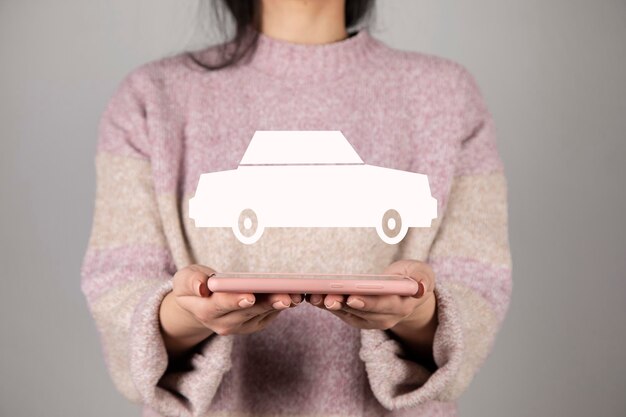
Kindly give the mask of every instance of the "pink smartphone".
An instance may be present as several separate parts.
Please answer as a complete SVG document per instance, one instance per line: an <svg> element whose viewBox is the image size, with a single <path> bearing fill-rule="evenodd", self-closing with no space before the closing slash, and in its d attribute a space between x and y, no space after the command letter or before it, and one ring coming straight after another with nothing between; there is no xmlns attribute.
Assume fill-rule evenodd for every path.
<svg viewBox="0 0 626 417"><path fill-rule="evenodd" d="M415 280L407 276L397 275L343 274L278 273L217 272L209 276L208 285L209 290L213 292L237 292L268 293L347 294L382 295L395 295L412 296L417 294L419 285Z"/></svg>

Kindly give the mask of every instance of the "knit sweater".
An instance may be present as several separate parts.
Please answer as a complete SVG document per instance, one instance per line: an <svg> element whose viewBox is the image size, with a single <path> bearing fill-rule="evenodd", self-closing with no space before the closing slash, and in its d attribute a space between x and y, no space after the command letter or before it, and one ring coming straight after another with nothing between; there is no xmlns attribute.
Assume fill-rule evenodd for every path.
<svg viewBox="0 0 626 417"><path fill-rule="evenodd" d="M94 219L81 271L81 288L99 333L106 365L117 390L131 401L143 405L143 416L455 416L457 401L488 356L508 308L512 286L507 224L507 185L497 148L494 124L475 79L465 67L449 59L430 54L395 50L363 30L345 40L323 45L294 44L261 35L252 59L218 71L204 71L183 53L153 60L129 71L110 98L100 120L95 160L96 184ZM427 174L439 215L430 228L411 228L400 244L383 243L374 228L298 228L269 228L255 245L240 244L230 228L196 228L187 208L202 173L235 169L256 130L340 130L366 164ZM429 263L436 274L437 327L433 347L435 371L409 356L403 344L386 330L353 328L331 313L304 303L280 313L264 330L248 335L212 335L187 354L184 366L171 366L160 331L159 304L171 289L174 272L196 262L220 271L342 273L379 273L397 259L414 259ZM209 61L217 56L215 46L198 50L198 59Z"/></svg>

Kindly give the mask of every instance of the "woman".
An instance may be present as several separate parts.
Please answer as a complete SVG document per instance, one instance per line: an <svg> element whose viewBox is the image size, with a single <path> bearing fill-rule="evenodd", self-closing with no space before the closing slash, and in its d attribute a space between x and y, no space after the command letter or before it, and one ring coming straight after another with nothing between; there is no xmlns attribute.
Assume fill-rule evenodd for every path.
<svg viewBox="0 0 626 417"><path fill-rule="evenodd" d="M457 400L488 355L509 304L511 281L507 226L506 181L496 145L494 125L473 76L459 64L437 56L394 50L371 36L366 29L352 31L370 12L372 2L360 0L262 0L255 2L224 1L237 23L237 34L231 43L148 62L125 76L101 118L96 159L97 189L93 227L82 270L82 288L99 330L109 371L118 390L130 400L144 405L144 416L282 415L455 416ZM255 245L241 245L228 228L196 228L188 216L188 205L201 173L235 169L255 130L340 130L367 164L428 174L433 196L438 200L438 217L429 228L412 228L398 245L385 244L372 228L268 229ZM302 298L300 294L209 294L206 276L219 270L342 273L406 273L423 284L419 297L332 295Z"/></svg>

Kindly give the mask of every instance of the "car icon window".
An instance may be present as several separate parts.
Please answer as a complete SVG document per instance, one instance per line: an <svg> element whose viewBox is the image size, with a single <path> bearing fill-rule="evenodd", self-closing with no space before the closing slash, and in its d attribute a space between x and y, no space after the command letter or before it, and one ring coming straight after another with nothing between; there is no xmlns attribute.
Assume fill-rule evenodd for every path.
<svg viewBox="0 0 626 417"><path fill-rule="evenodd" d="M241 160L240 165L275 165L308 164L360 164L364 163L350 143L346 140L341 131L256 131L244 155Z"/></svg>

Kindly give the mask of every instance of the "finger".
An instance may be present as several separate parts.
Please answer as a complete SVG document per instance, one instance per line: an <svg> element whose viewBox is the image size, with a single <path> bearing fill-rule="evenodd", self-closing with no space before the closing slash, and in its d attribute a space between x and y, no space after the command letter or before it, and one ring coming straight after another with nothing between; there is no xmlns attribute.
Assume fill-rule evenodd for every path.
<svg viewBox="0 0 626 417"><path fill-rule="evenodd" d="M198 320L203 323L213 319L216 315L215 311L211 303L208 298L203 297L191 296L178 296L176 299L177 303L185 310L191 314Z"/></svg>
<svg viewBox="0 0 626 417"><path fill-rule="evenodd" d="M210 292L207 285L208 278L215 272L213 269L202 265L191 265L179 271L173 276L173 291L176 296L193 295L201 297L206 297L210 295Z"/></svg>
<svg viewBox="0 0 626 417"><path fill-rule="evenodd" d="M356 310L348 306L344 306L341 311L331 311L340 317L344 317L345 321L360 328L379 329L389 329L393 327L402 320L402 316L395 314L390 314L367 312Z"/></svg>
<svg viewBox="0 0 626 417"><path fill-rule="evenodd" d="M362 311L351 307L347 305L343 305L341 309L342 312L358 317L366 321L370 322L383 323L387 323L399 318L399 315L395 314L382 313Z"/></svg>
<svg viewBox="0 0 626 417"><path fill-rule="evenodd" d="M270 311L287 309L291 304L291 298L286 294L257 293L258 294L253 294L255 300L254 305L247 307L243 307L248 311L243 315L250 317L255 316ZM242 315L236 313L242 309L226 312L227 315L233 314L237 317Z"/></svg>
<svg viewBox="0 0 626 417"><path fill-rule="evenodd" d="M332 310L339 310L342 308L342 304L344 300L344 296L341 294L329 294L325 296L324 301L324 305L327 309Z"/></svg>
<svg viewBox="0 0 626 417"><path fill-rule="evenodd" d="M293 305L297 305L301 303L303 300L303 295L301 294L289 294L290 297Z"/></svg>
<svg viewBox="0 0 626 417"><path fill-rule="evenodd" d="M270 306L276 310L282 310L290 307L292 300L289 294L269 294L267 297L267 301Z"/></svg>
<svg viewBox="0 0 626 417"><path fill-rule="evenodd" d="M415 298L422 298L425 294L433 291L435 286L435 275L431 266L427 263L416 260L405 259L394 262L385 269L385 274L398 274L410 277L419 283L418 292L411 297Z"/></svg>
<svg viewBox="0 0 626 417"><path fill-rule="evenodd" d="M415 261L408 267L408 275L412 278L416 280L424 288L419 288L417 293L414 297L418 298L422 298L426 293L433 291L435 284L435 275L432 269L429 264L422 262Z"/></svg>
<svg viewBox="0 0 626 417"><path fill-rule="evenodd" d="M317 307L323 307L323 303L324 295L322 294L307 294L306 301L313 305Z"/></svg>
<svg viewBox="0 0 626 417"><path fill-rule="evenodd" d="M229 318L235 321L239 320L240 322L242 317L246 317L246 320L253 317L269 312L287 309L290 306L283 303L290 303L291 299L288 295L284 294L259 293L254 295L255 299L254 305L243 310L238 310L232 311L224 316L229 316Z"/></svg>
<svg viewBox="0 0 626 417"><path fill-rule="evenodd" d="M308 294L306 300L311 304L319 308L326 309L336 310L340 310L345 297L344 295L338 294Z"/></svg>
<svg viewBox="0 0 626 417"><path fill-rule="evenodd" d="M372 329L380 327L374 322L365 319L356 315L350 313L342 309L343 310L327 310L332 314L336 316L349 325L356 328L365 329Z"/></svg>
<svg viewBox="0 0 626 417"><path fill-rule="evenodd" d="M239 329L245 323L253 321L255 318L264 316L273 312L277 312L281 310L275 310L272 306L268 306L267 303L260 303L257 295L257 300L254 305L248 308L243 308L229 312L214 319L219 321L220 325L233 329Z"/></svg>
<svg viewBox="0 0 626 417"><path fill-rule="evenodd" d="M281 310L275 310L271 311L268 311L252 318L242 324L239 329L238 333L243 334L247 334L256 332L263 329L281 313Z"/></svg>
<svg viewBox="0 0 626 417"><path fill-rule="evenodd" d="M350 295L346 301L346 305L352 309L357 311L373 313L397 315L406 315L415 308L416 301L410 297L395 295Z"/></svg>
<svg viewBox="0 0 626 417"><path fill-rule="evenodd" d="M247 326L258 326L259 324L260 323L264 321L264 319L270 316L274 317L278 315L282 310L276 310L272 309L253 316L244 321L241 325L242 327Z"/></svg>
<svg viewBox="0 0 626 417"><path fill-rule="evenodd" d="M231 312L217 318L217 320L221 326L232 329L240 329L247 323L252 323L269 314L279 310L268 309L270 310L261 310L259 306L255 305L254 307Z"/></svg>
<svg viewBox="0 0 626 417"><path fill-rule="evenodd" d="M277 310L270 306L265 310L261 310L261 305L256 305L252 308L247 310L236 311L219 318L221 324L229 328L233 328L238 329L236 333L244 334L251 333L260 330L269 324L279 313L286 309L281 309ZM251 311L257 308L257 313ZM267 307L267 300L265 304Z"/></svg>
<svg viewBox="0 0 626 417"><path fill-rule="evenodd" d="M277 310L271 305L277 301L270 296L273 294L263 293L258 293L254 295L255 300L253 305L249 307L244 307L243 309L235 310L227 313L222 317L227 317L235 322L236 321L240 321L244 317L248 319L264 313L273 311Z"/></svg>
<svg viewBox="0 0 626 417"><path fill-rule="evenodd" d="M399 260L391 264L385 269L384 274L395 274L408 276L414 279L418 282L422 280L425 282L434 283L434 273L429 264L421 261L408 259L402 259L404 260Z"/></svg>
<svg viewBox="0 0 626 417"><path fill-rule="evenodd" d="M177 301L181 307L192 313L199 319L203 321L209 320L221 317L234 311L243 310L247 309L254 304L255 299L253 294L218 293L214 293L209 297L199 297L194 295L190 296L181 296L177 297Z"/></svg>
<svg viewBox="0 0 626 417"><path fill-rule="evenodd" d="M350 307L343 306L339 310L326 308L323 302L323 295L317 294L311 294L310 297L311 304L315 305L316 298L315 295L318 295L320 299L316 306L321 309L325 310L338 317L343 321L354 327L366 329L385 328L391 327L390 324L397 322L397 317L392 315L382 314L374 314L372 313L355 311L352 314Z"/></svg>
<svg viewBox="0 0 626 417"><path fill-rule="evenodd" d="M190 270L191 269L205 275L201 279L201 284L194 284L194 289L196 289L200 296L207 297L212 293L208 286L208 281L210 278L216 271L204 265L195 264L190 266Z"/></svg>
<svg viewBox="0 0 626 417"><path fill-rule="evenodd" d="M429 285L422 280L421 279L418 283L418 289L416 293L411 297L416 298L423 298L427 291L427 287L425 286Z"/></svg>
<svg viewBox="0 0 626 417"><path fill-rule="evenodd" d="M220 317L234 311L238 311L242 309L248 309L255 305L256 301L255 295L251 293L239 293L217 292L212 294L210 298L214 304L214 309L216 313L216 317Z"/></svg>
<svg viewBox="0 0 626 417"><path fill-rule="evenodd" d="M429 295L433 293L436 285L434 281L430 281L420 280L418 283L418 289L415 295L410 296L415 299L419 299L421 301L425 300Z"/></svg>

